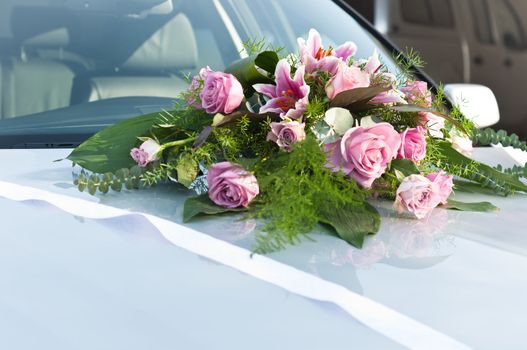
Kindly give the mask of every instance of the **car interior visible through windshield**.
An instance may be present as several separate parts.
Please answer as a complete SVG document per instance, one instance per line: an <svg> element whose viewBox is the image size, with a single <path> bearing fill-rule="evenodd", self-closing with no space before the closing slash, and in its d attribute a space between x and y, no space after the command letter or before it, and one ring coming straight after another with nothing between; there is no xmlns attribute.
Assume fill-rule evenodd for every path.
<svg viewBox="0 0 527 350"><path fill-rule="evenodd" d="M192 72L205 63L200 61L200 57L222 69L224 65L223 57L234 59L235 47L228 47L229 39L220 37L227 32L210 30L221 26L220 18L200 9L203 2L175 2L171 13L141 17L127 16L109 12L81 11L64 7L42 6L43 1L15 0L0 3L0 65L1 84L0 113L2 120L97 100L127 96L147 96L174 97L187 86L184 77L185 72Z"/></svg>
<svg viewBox="0 0 527 350"><path fill-rule="evenodd" d="M247 42L263 40L275 48L283 48L284 54L296 51L298 37L306 37L310 28L317 27L327 44L352 40L359 46L358 58L370 57L374 49L379 50L385 61L393 69L393 62L382 46L358 23L331 0L174 0L2 0L0 4L0 147L27 147L28 141L23 136L81 134L81 139L70 140L73 145L104 127L125 118L160 110L171 104L188 85L188 78L207 65L216 70L222 70L232 62L248 55ZM73 125L92 128L74 132ZM286 16L294 11L298 16Z"/></svg>

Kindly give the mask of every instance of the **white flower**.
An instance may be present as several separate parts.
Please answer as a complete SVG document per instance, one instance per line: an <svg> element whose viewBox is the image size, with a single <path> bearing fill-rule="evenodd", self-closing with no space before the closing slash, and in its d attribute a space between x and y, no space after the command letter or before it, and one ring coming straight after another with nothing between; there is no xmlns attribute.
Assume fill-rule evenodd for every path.
<svg viewBox="0 0 527 350"><path fill-rule="evenodd" d="M464 155L468 157L472 155L473 151L473 147L471 139L465 135L462 136L454 132L451 136L452 147L459 152Z"/></svg>

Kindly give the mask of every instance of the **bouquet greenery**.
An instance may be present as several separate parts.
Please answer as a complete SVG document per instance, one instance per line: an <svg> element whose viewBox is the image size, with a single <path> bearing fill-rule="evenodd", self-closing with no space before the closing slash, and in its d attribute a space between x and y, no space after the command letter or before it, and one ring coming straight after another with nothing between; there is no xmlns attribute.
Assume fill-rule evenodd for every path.
<svg viewBox="0 0 527 350"><path fill-rule="evenodd" d="M336 48L322 46L320 35L312 29L307 40L298 38L299 54L282 55L282 51L266 48L264 44L254 42L248 45L252 55L233 63L224 73L206 67L189 80L189 87L176 101L174 109L126 120L97 133L74 150L67 158L87 170L75 180L79 190L92 193L152 186L164 182L173 182L196 191L198 195L186 199L183 220L188 221L198 216L244 211L247 216L261 218L265 224L256 237L255 251L265 253L299 242L319 223L332 227L337 235L356 247L361 247L366 236L379 231L380 215L371 202L377 198L393 201L394 208L403 215L424 219L437 206L461 210L495 210L491 203L464 203L448 200L453 188L488 191L505 196L519 190L527 193L527 187L518 179L526 171L522 167L501 171L468 158L474 141L482 144L501 143L525 149L526 145L515 136L489 129L481 131L455 106L448 111L441 87L432 96L425 82L415 80L410 68L420 63L415 53L399 57L401 71L394 75L382 64L376 52L366 60L355 59L356 46L349 41Z"/></svg>

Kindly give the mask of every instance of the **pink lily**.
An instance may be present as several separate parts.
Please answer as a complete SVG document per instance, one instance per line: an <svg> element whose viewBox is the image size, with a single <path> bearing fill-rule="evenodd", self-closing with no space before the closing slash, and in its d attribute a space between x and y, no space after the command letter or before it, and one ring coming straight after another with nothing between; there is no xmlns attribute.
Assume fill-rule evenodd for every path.
<svg viewBox="0 0 527 350"><path fill-rule="evenodd" d="M310 29L307 42L302 38L298 38L297 41L299 46L301 63L305 65L306 73L312 73L317 70L326 71L332 74L336 72L339 60L347 61L349 57L353 56L357 50L357 46L352 42L348 41L334 49L330 47L326 49L322 46L322 40L320 34L314 29Z"/></svg>
<svg viewBox="0 0 527 350"><path fill-rule="evenodd" d="M375 75L379 73L379 69L380 69L382 65L380 61L378 53L376 49L374 49L374 51L372 55L366 62L364 69L366 72L372 75Z"/></svg>
<svg viewBox="0 0 527 350"><path fill-rule="evenodd" d="M260 113L268 113L266 112L278 113L282 119L288 118L293 120L300 118L305 111L308 103L308 96L311 88L305 83L304 76L304 66L299 66L296 71L293 79L291 79L291 68L286 59L282 59L277 64L275 72L275 77L276 85L270 84L256 84L252 86L256 91L270 98L265 105L260 108Z"/></svg>
<svg viewBox="0 0 527 350"><path fill-rule="evenodd" d="M385 72L381 72L380 69L382 65L381 61L380 61L377 49L375 49L372 55L368 60L364 60L358 63L360 65L364 65L363 70L372 76L377 76L382 77L385 84L392 86L392 89L381 93L374 97L369 103L372 104L391 104L395 103L402 104L406 104L403 93L394 87L396 83L396 78L393 74Z"/></svg>

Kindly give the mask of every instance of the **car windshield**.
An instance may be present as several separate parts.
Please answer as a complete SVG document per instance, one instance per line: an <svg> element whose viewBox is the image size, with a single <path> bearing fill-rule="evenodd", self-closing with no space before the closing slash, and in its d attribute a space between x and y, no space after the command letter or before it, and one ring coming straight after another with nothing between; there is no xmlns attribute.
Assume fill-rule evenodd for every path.
<svg viewBox="0 0 527 350"><path fill-rule="evenodd" d="M187 87L186 76L194 74L202 67L207 65L216 70L222 70L231 62L247 55L244 44L252 40L264 39L270 46L283 48L287 52L297 52L297 37L306 37L310 28L315 28L321 33L325 46L334 46L349 40L354 41L358 47L357 58L367 58L376 48L390 69L396 68L389 53L352 17L337 4L329 0L129 0L1 0L0 6L0 147L61 146L74 145L104 127L125 118L169 108L173 103L173 99Z"/></svg>

